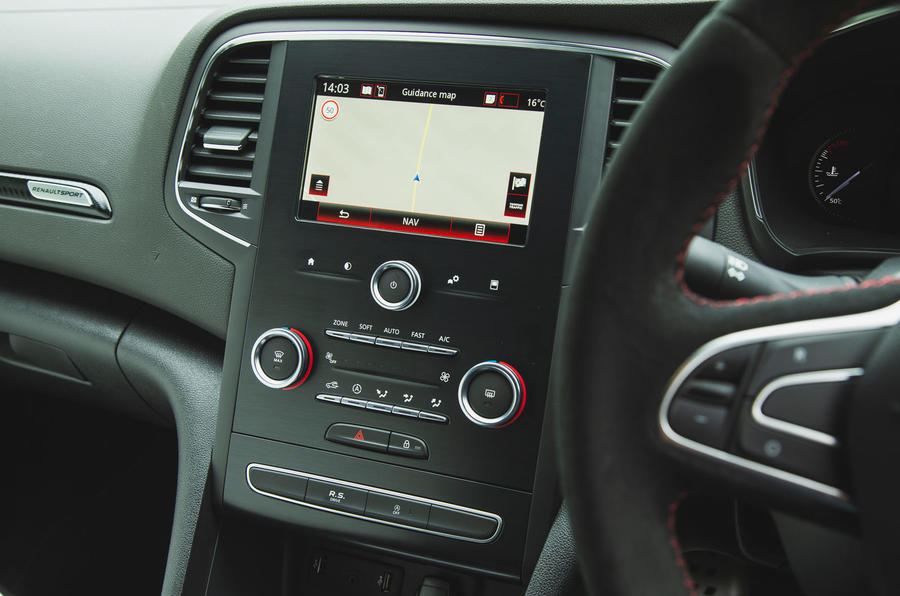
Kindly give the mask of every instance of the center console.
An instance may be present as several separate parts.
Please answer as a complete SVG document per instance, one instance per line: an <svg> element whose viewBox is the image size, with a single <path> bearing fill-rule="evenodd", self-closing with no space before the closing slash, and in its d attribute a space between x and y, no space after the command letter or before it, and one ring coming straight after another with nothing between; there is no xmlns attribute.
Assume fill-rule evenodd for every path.
<svg viewBox="0 0 900 596"><path fill-rule="evenodd" d="M256 33L230 38L211 54L205 77L227 78L216 71L225 62L250 64L262 54L240 50L262 44L270 47L261 122L255 130L232 124L188 122L186 129L203 138L200 154L238 160L249 142L256 143L251 189L239 193L211 185L179 182L179 208L208 228L256 250L244 309L230 326L223 401L214 465L224 465L222 502L228 511L246 513L386 552L519 581L552 520L557 497L547 396L557 319L566 284L566 253L578 243L579 227L603 161L616 61L652 56L605 46L479 35L326 30ZM226 94L202 84L199 91L234 102L249 100L238 87ZM259 236L240 235L255 221Z"/></svg>

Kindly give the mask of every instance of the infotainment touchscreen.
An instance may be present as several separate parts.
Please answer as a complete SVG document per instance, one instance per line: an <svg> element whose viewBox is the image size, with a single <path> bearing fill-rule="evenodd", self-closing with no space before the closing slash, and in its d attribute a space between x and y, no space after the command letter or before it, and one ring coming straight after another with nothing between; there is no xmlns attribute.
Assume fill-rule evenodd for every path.
<svg viewBox="0 0 900 596"><path fill-rule="evenodd" d="M321 76L316 78L316 92L302 186L300 219L312 221L516 245L524 245L531 216L546 98L546 90L524 89Z"/></svg>

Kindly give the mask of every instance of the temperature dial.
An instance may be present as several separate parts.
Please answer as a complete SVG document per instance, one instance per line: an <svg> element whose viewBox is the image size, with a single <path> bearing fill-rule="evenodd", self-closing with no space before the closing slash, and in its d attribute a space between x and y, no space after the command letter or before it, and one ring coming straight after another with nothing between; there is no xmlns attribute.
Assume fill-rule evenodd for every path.
<svg viewBox="0 0 900 596"><path fill-rule="evenodd" d="M497 428L509 425L519 417L524 409L526 392L523 379L516 369L506 363L498 361L486 361L473 366L461 379L458 392L459 404L465 416L476 425L491 428Z"/></svg>
<svg viewBox="0 0 900 596"><path fill-rule="evenodd" d="M824 143L814 155L810 164L809 179L810 188L815 199L828 214L849 220L856 220L863 218L873 210L877 200L884 194L883 181L875 153L875 143L861 134L851 130L835 136Z"/></svg>
<svg viewBox="0 0 900 596"><path fill-rule="evenodd" d="M251 367L255 376L263 385L275 389L292 389L303 383L309 374L312 363L312 352L308 339L299 331L287 327L270 329L260 335L253 345L251 357Z"/></svg>

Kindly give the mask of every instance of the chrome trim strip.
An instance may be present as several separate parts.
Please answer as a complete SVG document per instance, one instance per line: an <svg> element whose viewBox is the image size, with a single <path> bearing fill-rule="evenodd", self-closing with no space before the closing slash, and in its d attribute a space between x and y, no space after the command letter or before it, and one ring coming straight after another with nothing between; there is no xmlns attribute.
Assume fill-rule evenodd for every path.
<svg viewBox="0 0 900 596"><path fill-rule="evenodd" d="M111 217L111 208L109 200L105 192L96 186L87 183L62 179L47 177L26 175L8 172L0 172L0 177L6 177L24 180L29 188L29 193L35 201L45 201L85 207L89 207L103 214L107 217ZM31 192L30 185L33 182L37 182L55 185L67 186L85 192L90 198L93 204L87 205L83 204L37 197Z"/></svg>
<svg viewBox="0 0 900 596"><path fill-rule="evenodd" d="M671 65L668 61L646 52L611 46L572 41L471 34L400 31L353 30L333 30L329 31L291 31L248 34L226 41L215 50L203 68L199 84L190 109L189 116L179 150L174 179L176 203L184 213L204 226L244 247L251 247L249 243L208 222L190 210L181 196L179 185L182 173L182 166L189 135L193 127L201 92L215 60L225 52L239 45L261 42L335 40L358 41L436 42L452 44L513 47L585 53L614 58L621 58L641 61L666 69Z"/></svg>
<svg viewBox="0 0 900 596"><path fill-rule="evenodd" d="M251 352L251 368L258 381L269 388L278 389L283 389L293 384L300 376L301 372L307 364L308 354L303 342L290 330L283 328L272 328L261 334L254 343ZM261 350L264 343L274 337L282 337L288 340L297 350L298 358L297 366L290 376L282 380L273 379L264 373L259 360Z"/></svg>
<svg viewBox="0 0 900 596"><path fill-rule="evenodd" d="M833 34L842 33L859 27L867 24L872 21L878 20L892 15L900 11L900 4L893 4L893 5L876 8L859 14L852 17L833 31Z"/></svg>
<svg viewBox="0 0 900 596"><path fill-rule="evenodd" d="M835 317L794 322L740 331L711 340L696 350L674 374L665 392L658 414L658 423L663 440L688 451L817 492L842 501L849 501L849 496L841 489L713 448L678 434L669 424L668 411L677 392L684 382L703 362L721 352L739 346L781 339L884 328L900 323L900 300L886 307L872 311Z"/></svg>
<svg viewBox="0 0 900 596"><path fill-rule="evenodd" d="M503 519L496 514L458 505L370 486L293 470L257 463L251 463L247 465L245 475L246 481L251 490L261 495L298 505L327 512L399 528L475 543L488 543L494 541L499 535L503 526ZM493 519L497 524L494 534L487 539L475 539L388 521L296 500L257 489L250 480L250 472L253 468L277 472L289 475L326 482L331 482L357 489L398 498L402 498L482 517Z"/></svg>
<svg viewBox="0 0 900 596"><path fill-rule="evenodd" d="M837 447L840 443L835 436L824 432L769 416L762 411L767 400L772 394L780 389L788 387L813 384L845 382L854 377L862 376L865 371L861 368L846 369L826 370L786 375L775 379L763 387L753 402L751 409L752 418L759 424L768 428L803 439L831 447Z"/></svg>

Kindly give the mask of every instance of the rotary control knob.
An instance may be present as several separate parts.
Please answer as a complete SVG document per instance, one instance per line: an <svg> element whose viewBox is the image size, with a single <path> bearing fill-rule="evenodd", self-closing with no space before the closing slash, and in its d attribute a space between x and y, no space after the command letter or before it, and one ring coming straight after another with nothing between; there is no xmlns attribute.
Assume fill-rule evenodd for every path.
<svg viewBox="0 0 900 596"><path fill-rule="evenodd" d="M370 286L372 296L378 305L388 310L401 311L409 308L415 303L421 292L421 278L416 268L408 262L399 260L392 260L381 264L372 275Z"/></svg>
<svg viewBox="0 0 900 596"><path fill-rule="evenodd" d="M473 366L461 379L458 392L459 404L465 416L472 422L480 426L491 428L497 428L509 425L521 415L525 404L526 392L524 382L520 374L509 364L498 361L486 361Z"/></svg>
<svg viewBox="0 0 900 596"><path fill-rule="evenodd" d="M251 353L251 367L256 378L265 386L276 389L292 389L303 383L309 375L312 363L312 352L308 339L299 331L287 327L269 329L260 335L254 344Z"/></svg>

